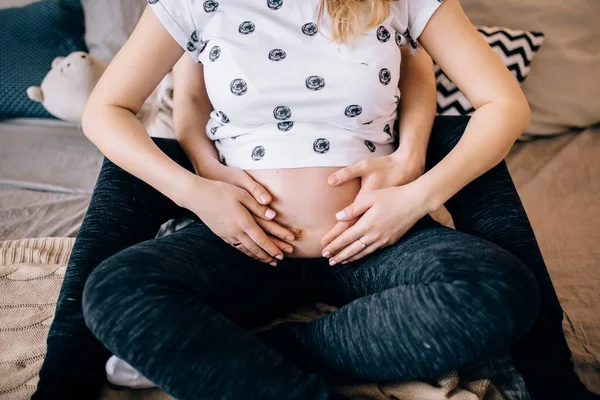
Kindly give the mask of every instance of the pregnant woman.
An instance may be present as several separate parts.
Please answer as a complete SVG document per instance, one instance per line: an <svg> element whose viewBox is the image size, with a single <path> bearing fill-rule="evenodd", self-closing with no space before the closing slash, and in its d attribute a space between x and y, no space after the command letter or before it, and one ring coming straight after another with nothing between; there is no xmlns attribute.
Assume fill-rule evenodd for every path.
<svg viewBox="0 0 600 400"><path fill-rule="evenodd" d="M331 381L399 381L431 376L508 352L537 322L538 305L550 306L555 325L558 303L523 212L518 215L522 242L534 247L517 256L491 241L441 226L426 215L445 203L456 203L457 193L500 163L529 120L528 104L514 79L468 21L456 0L347 1L237 1L152 0L131 38L110 65L92 95L83 120L85 133L111 161L106 161L70 261L86 258L80 274L67 275L56 315L82 307L86 325L110 352L124 360L177 399L336 399L327 384ZM395 150L393 126L399 101L400 56L419 57L417 38L477 109L454 148L421 177L400 183L393 170L407 157ZM208 154L206 141L183 136L180 144L151 141L134 114L185 49L202 66L206 88L197 96L206 111L206 136L213 140L221 163L255 179L258 192L250 192L210 176L202 164L217 154ZM339 306L339 310L307 324L286 324L257 336L248 331L293 306L316 299ZM148 240L164 220L187 212L201 219L165 238ZM48 383L56 370L46 362L38 392L39 399L61 380ZM89 358L103 358L105 351L96 347L70 365L73 372ZM86 383L62 382L74 391L86 391ZM74 326L80 315L73 311L72 318L53 323ZM553 348L569 353L559 338ZM77 288L86 279L83 300ZM524 264L527 254L536 266ZM73 330L55 342L79 333Z"/></svg>

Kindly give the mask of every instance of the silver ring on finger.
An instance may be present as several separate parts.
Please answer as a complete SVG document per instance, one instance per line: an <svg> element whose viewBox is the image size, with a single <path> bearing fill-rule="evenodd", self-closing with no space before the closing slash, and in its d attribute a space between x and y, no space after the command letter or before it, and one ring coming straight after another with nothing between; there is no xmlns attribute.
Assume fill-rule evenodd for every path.
<svg viewBox="0 0 600 400"><path fill-rule="evenodd" d="M367 245L360 239L357 239L357 240L360 244L362 249L366 248Z"/></svg>

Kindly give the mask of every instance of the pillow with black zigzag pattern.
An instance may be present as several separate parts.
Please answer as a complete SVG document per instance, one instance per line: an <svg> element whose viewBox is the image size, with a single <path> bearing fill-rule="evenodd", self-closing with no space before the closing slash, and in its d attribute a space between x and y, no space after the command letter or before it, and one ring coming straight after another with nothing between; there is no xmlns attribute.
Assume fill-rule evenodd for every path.
<svg viewBox="0 0 600 400"><path fill-rule="evenodd" d="M520 84L525 80L530 70L530 65L534 56L540 48L544 41L544 34L539 32L516 30L500 27L494 27L478 26L477 29L485 40L501 59ZM436 63L434 67L437 89L437 115L471 115L475 110L466 97L439 67Z"/></svg>

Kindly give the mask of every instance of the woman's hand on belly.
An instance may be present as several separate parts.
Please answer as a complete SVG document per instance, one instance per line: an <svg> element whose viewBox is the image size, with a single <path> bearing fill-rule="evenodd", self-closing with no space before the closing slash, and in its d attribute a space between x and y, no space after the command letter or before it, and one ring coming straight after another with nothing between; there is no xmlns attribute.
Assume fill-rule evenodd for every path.
<svg viewBox="0 0 600 400"><path fill-rule="evenodd" d="M396 243L417 221L431 211L421 180L417 180L405 185L375 190L358 196L355 202L338 213L337 219L343 221L357 219L356 223L344 232L325 247L324 251L331 254L330 265L356 260L369 254L380 248Z"/></svg>
<svg viewBox="0 0 600 400"><path fill-rule="evenodd" d="M271 194L273 199L269 206L277 212L275 221L285 227L300 229L294 242L294 252L288 257L303 258L321 257L323 250L321 239L337 222L335 215L338 211L352 203L360 189L360 181L355 179L334 187L327 183L327 177L340 167L312 167L306 168L251 170L246 171L254 180L260 184Z"/></svg>
<svg viewBox="0 0 600 400"><path fill-rule="evenodd" d="M327 180L330 185L335 186L342 185L349 181L359 178L361 181L361 189L358 195L362 195L375 190L384 188L404 185L414 181L424 173L425 165L425 156L423 152L415 151L411 148L401 146L391 155L374 158L361 161L355 164L338 170L331 174ZM331 242L354 224L357 218L338 222L324 235L321 243L323 247L327 246Z"/></svg>

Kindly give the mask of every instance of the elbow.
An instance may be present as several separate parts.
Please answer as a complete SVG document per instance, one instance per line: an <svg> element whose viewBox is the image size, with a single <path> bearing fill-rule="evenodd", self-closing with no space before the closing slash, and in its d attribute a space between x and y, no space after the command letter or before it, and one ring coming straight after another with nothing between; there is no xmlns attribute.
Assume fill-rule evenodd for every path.
<svg viewBox="0 0 600 400"><path fill-rule="evenodd" d="M509 145L506 149L504 156L506 156L514 144L523 134L528 127L531 121L531 110L528 102L524 95L520 95L515 97L510 101L506 110L513 125L514 134L510 138Z"/></svg>
<svg viewBox="0 0 600 400"><path fill-rule="evenodd" d="M516 96L505 103L505 112L510 121L511 128L510 129L511 133L505 156L506 156L514 144L523 134L530 124L531 118L531 110L529 104L524 95L520 96Z"/></svg>
<svg viewBox="0 0 600 400"><path fill-rule="evenodd" d="M522 107L523 119L523 127L522 131L524 132L529 126L531 122L532 115L530 105L524 95L523 97L523 103Z"/></svg>
<svg viewBox="0 0 600 400"><path fill-rule="evenodd" d="M517 94L513 96L513 98L511 102L513 106L512 107L511 114L515 121L519 124L520 130L519 135L525 131L528 127L531 121L531 110L528 102L523 92L519 89Z"/></svg>
<svg viewBox="0 0 600 400"><path fill-rule="evenodd" d="M528 127L531 121L531 110L528 102L523 93L521 91L520 94L505 98L498 103L503 110L503 114L509 118L513 127L515 134L514 140L516 140Z"/></svg>
<svg viewBox="0 0 600 400"><path fill-rule="evenodd" d="M93 133L94 129L93 128L95 124L94 122L98 113L97 108L99 108L88 101L82 115L81 122L81 127L83 132L85 136L93 142Z"/></svg>

